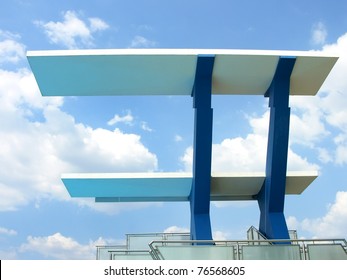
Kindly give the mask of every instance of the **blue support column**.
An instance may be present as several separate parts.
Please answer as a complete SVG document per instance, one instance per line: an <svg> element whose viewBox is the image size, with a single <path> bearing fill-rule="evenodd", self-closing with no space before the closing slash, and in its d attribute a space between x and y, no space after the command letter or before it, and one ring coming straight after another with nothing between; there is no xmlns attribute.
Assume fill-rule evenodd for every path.
<svg viewBox="0 0 347 280"><path fill-rule="evenodd" d="M286 182L287 160L289 132L290 113L289 102L290 80L291 75L295 62L295 58L291 57L280 57L275 75L270 87L265 96L269 96L270 117L268 141L266 165L266 177L262 188L258 195L258 202L260 210L260 223L259 228L260 232L270 239L289 239L289 234L284 215L284 207Z"/></svg>
<svg viewBox="0 0 347 280"><path fill-rule="evenodd" d="M193 100L193 105L195 113L194 120L193 167L193 177L192 188L190 196L191 220L191 240L212 240L212 235L210 217L210 196L211 174L212 135L212 126L213 112L211 105L212 74L214 62L214 56L198 56L194 87L192 92Z"/></svg>

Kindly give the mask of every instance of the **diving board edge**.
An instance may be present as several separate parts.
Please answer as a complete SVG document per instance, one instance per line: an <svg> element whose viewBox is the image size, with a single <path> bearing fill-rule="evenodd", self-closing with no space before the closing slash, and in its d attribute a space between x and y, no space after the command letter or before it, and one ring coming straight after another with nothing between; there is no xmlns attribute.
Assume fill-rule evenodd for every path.
<svg viewBox="0 0 347 280"><path fill-rule="evenodd" d="M189 173L86 173L88 174L79 173L77 174L62 174L62 180L71 197L91 197L95 198L96 202L136 202L177 201L188 201L191 189L192 181L192 175ZM265 172L248 172L246 173L213 173L211 177L211 201L253 200L255 199L263 184L265 179ZM301 194L318 176L318 171L311 171L307 172L287 172L286 194Z"/></svg>

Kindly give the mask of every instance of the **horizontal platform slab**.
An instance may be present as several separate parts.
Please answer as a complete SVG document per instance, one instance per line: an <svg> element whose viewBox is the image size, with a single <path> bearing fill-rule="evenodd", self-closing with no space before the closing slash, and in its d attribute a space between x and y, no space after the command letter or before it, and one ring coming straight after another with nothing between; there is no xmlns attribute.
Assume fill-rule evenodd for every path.
<svg viewBox="0 0 347 280"><path fill-rule="evenodd" d="M290 94L295 95L315 95L325 80L338 58L330 55L317 52L238 50L156 49L115 49L111 50L77 50L55 51L28 51L27 57L41 92L45 96L91 96L114 95L191 95L194 81L198 55L215 55L214 67L212 77L212 94L242 94L263 95L269 87L274 76L278 61L281 56L297 57L291 77Z"/></svg>
<svg viewBox="0 0 347 280"><path fill-rule="evenodd" d="M94 197L97 202L126 202L149 201L188 201L192 184L192 175L189 173L90 173L80 174L62 174L62 180L71 197ZM265 173L262 172L258 173L213 173L211 177L211 201L217 201L244 200L253 200L260 190L265 179ZM288 172L286 184L286 194L300 194L317 178L318 174L315 170L308 172Z"/></svg>

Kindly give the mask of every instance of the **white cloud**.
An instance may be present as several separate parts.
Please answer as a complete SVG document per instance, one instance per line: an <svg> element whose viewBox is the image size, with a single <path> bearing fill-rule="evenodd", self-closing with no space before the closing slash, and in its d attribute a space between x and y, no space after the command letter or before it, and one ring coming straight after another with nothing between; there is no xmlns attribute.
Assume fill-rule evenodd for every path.
<svg viewBox="0 0 347 280"><path fill-rule="evenodd" d="M289 217L287 220L288 224L294 229L304 230L312 235L312 238L347 238L347 191L340 191L336 193L336 197L334 203L328 206L327 212L323 217L310 219L311 218L307 218L301 221L300 221L295 217Z"/></svg>
<svg viewBox="0 0 347 280"><path fill-rule="evenodd" d="M267 134L269 122L268 118L269 116L268 112L266 112L260 117L248 117L249 123L253 131L245 137L227 138L220 143L212 145L212 172L261 172L265 170L267 143ZM296 154L289 146L288 155L288 164L287 169L290 171L306 171L320 169L317 165L310 163L304 158ZM181 159L186 171L192 171L193 148L188 147Z"/></svg>
<svg viewBox="0 0 347 280"><path fill-rule="evenodd" d="M191 231L187 228L176 226L171 226L169 227L162 232L167 233L188 233Z"/></svg>
<svg viewBox="0 0 347 280"><path fill-rule="evenodd" d="M19 42L18 43L18 39L20 39L20 36L0 29L0 64L7 63L17 63L21 60L25 58L25 46Z"/></svg>
<svg viewBox="0 0 347 280"><path fill-rule="evenodd" d="M123 133L118 129L111 131L104 129L92 129L81 124L70 123L72 131L67 133L63 131L59 132L61 140L63 140L57 149L61 157L79 167L79 169L91 172L119 172L154 171L157 167L157 159L141 142L141 136L134 134L127 134ZM71 141L71 137L76 137L76 141ZM78 150L77 145L83 145ZM62 112L56 112L60 115ZM75 149L76 153L71 150Z"/></svg>
<svg viewBox="0 0 347 280"><path fill-rule="evenodd" d="M347 81L346 77L347 69L347 55L346 51L347 47L347 33L339 38L335 44L326 45L322 48L323 52L334 53L340 57L327 79L322 88L321 93L318 97L320 101L318 109L319 108L323 115L322 119L329 125L338 131L331 137L333 139L336 146L334 153L331 156L337 164L347 164L347 115L346 111L347 103Z"/></svg>
<svg viewBox="0 0 347 280"><path fill-rule="evenodd" d="M193 155L193 146L192 148L191 146L187 148L184 153L183 156L180 157L180 160L184 167L184 169L186 172L190 172L192 171Z"/></svg>
<svg viewBox="0 0 347 280"><path fill-rule="evenodd" d="M61 106L63 103L63 98L59 97L54 97L42 98L33 75L28 69L23 68L16 71L7 71L0 68L0 98L1 102L0 107L0 114L11 114L6 117L11 117L18 118L17 114L21 115L19 117L32 115L34 110L42 110L45 108L53 106L54 107Z"/></svg>
<svg viewBox="0 0 347 280"><path fill-rule="evenodd" d="M147 48L154 47L156 46L156 42L150 40L142 36L137 35L137 36L134 37L130 45L130 48Z"/></svg>
<svg viewBox="0 0 347 280"><path fill-rule="evenodd" d="M55 22L51 21L47 22L39 21L35 21L35 24L43 29L49 39L51 43L64 45L68 48L73 49L80 47L89 47L93 45L93 33L107 29L109 26L102 20L98 18L88 18L89 26L86 22L79 18L78 14L74 11L68 11L63 14L63 22Z"/></svg>
<svg viewBox="0 0 347 280"><path fill-rule="evenodd" d="M347 147L345 142L344 145L341 145L336 148L336 159L335 159L337 164L346 164L347 162Z"/></svg>
<svg viewBox="0 0 347 280"><path fill-rule="evenodd" d="M326 137L330 135L330 133L327 129L324 123L324 116L322 110L318 108L320 108L320 103L321 101L317 98L309 96L311 97L292 97L291 99L292 113L290 121L290 135L291 143L301 144L302 145L313 148L315 144L319 142Z"/></svg>
<svg viewBox="0 0 347 280"><path fill-rule="evenodd" d="M313 25L311 36L311 41L312 43L317 45L321 45L325 44L328 33L325 25L323 22L319 22Z"/></svg>
<svg viewBox="0 0 347 280"><path fill-rule="evenodd" d="M134 119L134 118L129 110L128 112L127 110L127 114L123 116L121 116L117 114L115 114L113 118L108 121L107 124L111 126L120 123L124 123L130 125L131 125Z"/></svg>
<svg viewBox="0 0 347 280"><path fill-rule="evenodd" d="M6 228L0 227L0 235L2 234L4 235L13 236L17 235L17 232L16 231L12 229L8 229Z"/></svg>
<svg viewBox="0 0 347 280"><path fill-rule="evenodd" d="M228 234L222 231L213 231L212 236L213 234L213 240L220 241L227 240L228 238Z"/></svg>
<svg viewBox="0 0 347 280"><path fill-rule="evenodd" d="M263 171L265 167L266 149L266 138L258 135L253 134L249 134L246 138L239 137L231 139L225 139L219 144L213 144L212 163L212 170L220 172L235 171Z"/></svg>
<svg viewBox="0 0 347 280"><path fill-rule="evenodd" d="M96 245L105 245L106 242L100 238L95 241L91 241L87 244L81 244L77 242L77 241L70 237L66 237L59 232L49 236L39 237L35 237L29 236L27 239L27 243L21 245L19 251L23 253L24 252L34 252L39 254L45 258L51 259L66 260L91 260L95 259L96 251Z"/></svg>
<svg viewBox="0 0 347 280"><path fill-rule="evenodd" d="M154 129L150 128L147 122L142 121L141 124L141 129L145 131L152 132L153 130Z"/></svg>
<svg viewBox="0 0 347 280"><path fill-rule="evenodd" d="M321 92L330 94L321 96L323 100L328 103L321 103L326 107L331 107L329 106L334 105L339 109L344 106L345 103L340 104L335 100L345 101L340 99L341 95L340 94L344 95L347 87L347 80L345 77L345 71L347 67L347 55L345 51L347 46L347 33L339 37L336 43L332 44L328 44L322 47L322 52L339 56L339 58L333 69L325 82L322 87ZM333 94L339 94L336 96ZM329 97L326 99L323 97Z"/></svg>
<svg viewBox="0 0 347 280"><path fill-rule="evenodd" d="M318 158L322 163L326 163L325 164L333 161L333 157L331 155L329 150L324 148L317 148L318 154Z"/></svg>
<svg viewBox="0 0 347 280"><path fill-rule="evenodd" d="M289 230L297 230L299 227L299 223L296 217L292 216L290 216L286 218L286 220L287 226Z"/></svg>
<svg viewBox="0 0 347 280"><path fill-rule="evenodd" d="M134 118L130 110L128 110L126 114L122 116L118 114L115 114L114 117L107 122L108 125L111 126L121 123L123 123L130 126L134 125ZM141 121L140 124L141 129L145 131L152 132L153 130L153 129L149 127L148 123L144 121Z"/></svg>
<svg viewBox="0 0 347 280"><path fill-rule="evenodd" d="M21 37L19 34L13 33L9 31L0 29L0 37L1 41L3 39L9 39L17 41L22 38Z"/></svg>
<svg viewBox="0 0 347 280"><path fill-rule="evenodd" d="M109 28L109 25L105 22L99 18L89 18L90 26L90 28L92 32L101 31L105 30Z"/></svg>
<svg viewBox="0 0 347 280"><path fill-rule="evenodd" d="M346 77L347 69L347 56L346 52L347 46L347 33L338 38L337 42L333 44L325 44L319 52L340 56L338 60L316 97L291 97L290 101L292 109L290 137L292 144L297 144L304 145L316 151L318 160L325 164L331 162L343 165L347 163L347 113L345 108L347 107L347 81ZM320 25L321 30L324 27Z"/></svg>
<svg viewBox="0 0 347 280"><path fill-rule="evenodd" d="M2 128L0 132L2 143L0 149L1 157L0 162L3 167L0 171L1 177L1 190L4 194L1 200L0 210L6 211L24 204L29 201L39 199L46 196L58 199L66 199L66 192L60 181L60 174L66 172L110 172L151 171L157 169L157 158L140 142L140 136L133 134L124 134L117 129L113 131L102 129L94 129L75 123L73 118L56 107L43 109L44 122L31 122L23 117L14 120L8 119L12 122L11 129Z"/></svg>
<svg viewBox="0 0 347 280"><path fill-rule="evenodd" d="M22 206L27 204L27 199L24 193L23 193L12 186L6 185L2 183L0 183L0 211L13 211L17 210L19 206Z"/></svg>
<svg viewBox="0 0 347 280"><path fill-rule="evenodd" d="M179 135L175 135L174 140L175 142L179 142L183 141L183 137Z"/></svg>
<svg viewBox="0 0 347 280"><path fill-rule="evenodd" d="M17 63L25 57L25 49L23 45L19 43L12 40L6 39L8 40L0 41L0 64L7 62L13 63Z"/></svg>

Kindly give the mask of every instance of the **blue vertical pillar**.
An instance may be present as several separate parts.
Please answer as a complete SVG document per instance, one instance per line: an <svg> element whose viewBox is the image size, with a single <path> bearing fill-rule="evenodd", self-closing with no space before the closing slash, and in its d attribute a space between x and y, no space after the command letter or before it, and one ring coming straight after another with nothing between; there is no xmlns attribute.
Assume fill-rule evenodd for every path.
<svg viewBox="0 0 347 280"><path fill-rule="evenodd" d="M284 208L286 179L287 161L289 134L290 111L289 104L290 80L291 75L295 62L295 58L291 57L281 57L278 63L274 78L265 96L269 96L270 118L266 164L266 177L261 190L258 195L258 202L260 210L260 223L259 228L260 232L270 239L289 239L289 234L284 215Z"/></svg>
<svg viewBox="0 0 347 280"><path fill-rule="evenodd" d="M214 56L198 56L194 85L192 94L193 98L194 116L193 170L193 179L190 197L191 221L191 240L212 240L212 235L210 217L210 196L211 174L212 135L212 126L213 112L211 105L212 74L214 62Z"/></svg>

